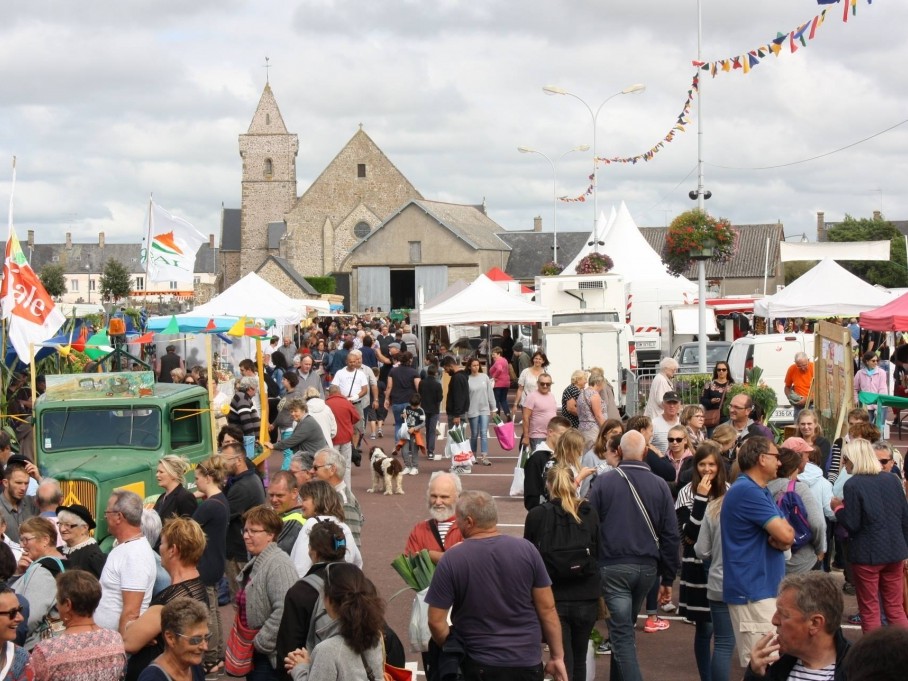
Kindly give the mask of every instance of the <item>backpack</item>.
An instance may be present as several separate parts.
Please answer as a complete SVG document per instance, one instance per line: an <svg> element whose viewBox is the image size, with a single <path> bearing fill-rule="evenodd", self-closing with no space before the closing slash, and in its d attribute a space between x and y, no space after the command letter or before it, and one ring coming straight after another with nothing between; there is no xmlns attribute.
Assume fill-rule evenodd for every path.
<svg viewBox="0 0 908 681"><path fill-rule="evenodd" d="M335 635L338 628L336 621L329 616L324 605L324 579L322 575L308 574L302 580L318 591L318 597L311 614L305 647L308 651L312 651L316 645L322 641Z"/></svg>
<svg viewBox="0 0 908 681"><path fill-rule="evenodd" d="M542 505L546 510L546 515L538 545L538 549L551 579L555 582L592 576L598 573L597 557L592 552L593 539L588 526L583 523L578 523L569 513L560 511L560 507L548 502Z"/></svg>
<svg viewBox="0 0 908 681"><path fill-rule="evenodd" d="M796 481L790 480L786 489L777 496L776 501L782 516L787 520L794 530L795 538L792 548L793 553L813 541L812 531L808 520L808 514L802 498L795 490Z"/></svg>

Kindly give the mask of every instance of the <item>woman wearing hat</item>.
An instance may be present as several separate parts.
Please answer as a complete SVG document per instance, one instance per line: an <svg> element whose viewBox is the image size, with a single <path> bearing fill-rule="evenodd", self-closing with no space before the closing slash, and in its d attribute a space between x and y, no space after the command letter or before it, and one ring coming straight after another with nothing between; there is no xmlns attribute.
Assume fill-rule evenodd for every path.
<svg viewBox="0 0 908 681"><path fill-rule="evenodd" d="M96 525L87 507L77 504L67 506L60 506L57 510L57 526L61 537L65 543L62 552L66 557L71 568L86 570L99 579L106 561L106 555L100 548L94 538L90 537L90 532L95 529Z"/></svg>

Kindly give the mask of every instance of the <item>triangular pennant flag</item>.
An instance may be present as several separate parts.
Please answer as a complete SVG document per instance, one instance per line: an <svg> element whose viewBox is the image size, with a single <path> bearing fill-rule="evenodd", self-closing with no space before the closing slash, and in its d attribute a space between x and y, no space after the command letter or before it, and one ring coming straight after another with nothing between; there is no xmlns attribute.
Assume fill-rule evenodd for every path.
<svg viewBox="0 0 908 681"><path fill-rule="evenodd" d="M764 58L766 54L765 50L766 49L762 47L757 50L757 54L760 58Z"/></svg>
<svg viewBox="0 0 908 681"><path fill-rule="evenodd" d="M781 45L775 42L774 41L770 48L774 55L778 57L781 51Z"/></svg>
<svg viewBox="0 0 908 681"><path fill-rule="evenodd" d="M205 329L206 332L210 332L215 330L217 328L213 319L214 318L210 319Z"/></svg>
<svg viewBox="0 0 908 681"><path fill-rule="evenodd" d="M245 335L246 317L244 316L236 322L226 333L231 336L241 337Z"/></svg>
<svg viewBox="0 0 908 681"><path fill-rule="evenodd" d="M705 62L694 60L693 59L692 64L692 65L696 67L701 67L707 63Z"/></svg>
<svg viewBox="0 0 908 681"><path fill-rule="evenodd" d="M84 352L86 343L89 335L88 331L88 327L86 325L82 325L80 329L78 339L71 344L73 349L79 352Z"/></svg>
<svg viewBox="0 0 908 681"><path fill-rule="evenodd" d="M245 328L244 335L248 337L262 337L267 335L267 331L258 327L250 326Z"/></svg>
<svg viewBox="0 0 908 681"><path fill-rule="evenodd" d="M759 64L759 59L753 54L749 54L748 57L749 64L751 68Z"/></svg>
<svg viewBox="0 0 908 681"><path fill-rule="evenodd" d="M796 53L798 47L795 42L795 34L793 31L790 35L790 51L792 54Z"/></svg>
<svg viewBox="0 0 908 681"><path fill-rule="evenodd" d="M145 344L153 342L154 338L154 332L150 331L145 334L137 337L130 341L131 344Z"/></svg>
<svg viewBox="0 0 908 681"><path fill-rule="evenodd" d="M729 61L727 60L722 60L721 63L722 67L722 71L727 72L731 71L731 66Z"/></svg>
<svg viewBox="0 0 908 681"><path fill-rule="evenodd" d="M820 16L817 16L812 19L810 31L808 37L811 41L815 38L816 31L820 21Z"/></svg>
<svg viewBox="0 0 908 681"><path fill-rule="evenodd" d="M172 315L171 319L168 323L164 330L160 332L163 335L176 335L180 333L179 325L175 315Z"/></svg>
<svg viewBox="0 0 908 681"><path fill-rule="evenodd" d="M106 328L88 338L85 353L91 359L96 360L113 351L113 348L109 346L110 341Z"/></svg>
<svg viewBox="0 0 908 681"><path fill-rule="evenodd" d="M772 42L777 45L781 46L781 45L785 40L787 36L786 34L778 33L777 34L776 38L774 38Z"/></svg>
<svg viewBox="0 0 908 681"><path fill-rule="evenodd" d="M714 61L711 66L711 74L713 78L715 78L717 74L717 65Z"/></svg>
<svg viewBox="0 0 908 681"><path fill-rule="evenodd" d="M711 66L707 63L704 63L700 68L702 69L700 70L708 71L710 67Z"/></svg>
<svg viewBox="0 0 908 681"><path fill-rule="evenodd" d="M742 68L739 57L735 57L733 58L732 59L732 68L734 69L738 69Z"/></svg>
<svg viewBox="0 0 908 681"><path fill-rule="evenodd" d="M746 75L750 70L750 64L747 54L741 56L743 71Z"/></svg>

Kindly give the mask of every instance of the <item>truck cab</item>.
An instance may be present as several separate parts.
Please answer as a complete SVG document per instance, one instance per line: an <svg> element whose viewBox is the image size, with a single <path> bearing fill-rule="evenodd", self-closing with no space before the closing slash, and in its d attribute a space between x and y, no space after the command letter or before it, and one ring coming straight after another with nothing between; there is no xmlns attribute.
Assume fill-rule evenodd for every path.
<svg viewBox="0 0 908 681"><path fill-rule="evenodd" d="M107 374L71 374L47 377L47 392L36 401L34 412L36 463L42 475L59 480L64 496L63 505L81 504L88 508L97 522L94 537L106 551L112 542L103 513L110 493L118 487L138 493L148 504L161 492L154 475L161 456L172 454L183 456L195 464L210 456L214 450L207 390L194 385L154 383L152 372L123 372Z"/></svg>

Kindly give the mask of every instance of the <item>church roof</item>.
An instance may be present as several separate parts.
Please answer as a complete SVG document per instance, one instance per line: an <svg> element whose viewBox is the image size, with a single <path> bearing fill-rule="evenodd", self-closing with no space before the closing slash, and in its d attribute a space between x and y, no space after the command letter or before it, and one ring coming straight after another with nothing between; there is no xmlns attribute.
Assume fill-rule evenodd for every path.
<svg viewBox="0 0 908 681"><path fill-rule="evenodd" d="M412 204L419 207L473 248L477 250L510 250L510 246L497 235L502 228L486 214L481 206L447 203L420 199L410 201L407 205Z"/></svg>
<svg viewBox="0 0 908 681"><path fill-rule="evenodd" d="M271 255L257 268L256 273L260 271L267 265L269 261L273 261L305 294L317 297L321 296L304 277L284 258Z"/></svg>
<svg viewBox="0 0 908 681"><path fill-rule="evenodd" d="M231 208L223 208L222 213L221 238L221 250L227 252L239 252L241 249L241 225L242 213L241 209Z"/></svg>
<svg viewBox="0 0 908 681"><path fill-rule="evenodd" d="M266 84L261 96L260 100L249 127L247 134L289 134L285 125L275 98L269 84Z"/></svg>

